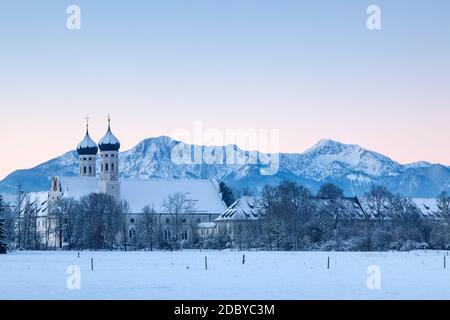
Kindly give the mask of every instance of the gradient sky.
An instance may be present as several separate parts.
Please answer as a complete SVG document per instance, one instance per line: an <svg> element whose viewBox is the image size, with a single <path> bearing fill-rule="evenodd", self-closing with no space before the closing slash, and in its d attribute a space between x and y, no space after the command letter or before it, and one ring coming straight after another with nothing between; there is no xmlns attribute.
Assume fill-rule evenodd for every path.
<svg viewBox="0 0 450 320"><path fill-rule="evenodd" d="M84 135L84 118L87 113L91 118L91 134L98 141L106 130L106 115L111 112L113 129L125 150L147 137L173 133L177 128L192 129L194 120L202 120L205 128L223 129L229 128L280 129L280 151L301 152L323 138L358 144L386 155L402 163L424 160L450 165L450 4L448 0L345 1L255 0L182 0L102 1L96 0L50 1L1 0L0 5L0 122L1 143L0 179L15 169L31 167L74 148ZM371 4L380 5L382 12L382 31L369 31L366 27L366 7ZM81 31L66 30L66 7L71 4L80 5L82 13Z"/></svg>

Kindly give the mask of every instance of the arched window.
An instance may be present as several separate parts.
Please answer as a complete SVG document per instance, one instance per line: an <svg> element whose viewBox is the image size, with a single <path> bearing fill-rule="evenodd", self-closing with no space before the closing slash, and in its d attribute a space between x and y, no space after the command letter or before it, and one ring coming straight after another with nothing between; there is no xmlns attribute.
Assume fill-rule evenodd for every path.
<svg viewBox="0 0 450 320"><path fill-rule="evenodd" d="M105 166L105 171L108 171L108 163L106 163Z"/></svg>
<svg viewBox="0 0 450 320"><path fill-rule="evenodd" d="M135 229L133 228L129 230L129 238L132 239L135 237Z"/></svg>
<svg viewBox="0 0 450 320"><path fill-rule="evenodd" d="M86 174L87 172L87 168L85 165L83 168L83 173Z"/></svg>

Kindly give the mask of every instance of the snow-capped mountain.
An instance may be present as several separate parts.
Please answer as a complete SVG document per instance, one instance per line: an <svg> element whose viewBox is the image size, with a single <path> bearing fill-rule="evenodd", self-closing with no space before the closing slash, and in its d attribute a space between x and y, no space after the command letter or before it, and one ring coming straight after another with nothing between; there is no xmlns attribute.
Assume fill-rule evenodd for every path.
<svg viewBox="0 0 450 320"><path fill-rule="evenodd" d="M258 191L266 184L274 184L284 180L290 180L309 187L312 191L316 191L324 182L332 182L342 187L348 195L362 194L369 189L372 184L383 184L393 192L416 197L433 197L443 190L450 190L450 168L443 165L424 162L402 165L383 155L363 148L357 145L349 145L330 140L322 140L314 146L303 153L295 154L279 154L279 171L274 175L266 175L260 174L268 167L261 161L249 161L255 158L260 159L263 154L244 151L235 146L227 146L246 161L234 164L218 163L176 164L172 159L173 151L178 147L183 146L191 151L196 150L206 154L211 151L211 147L186 145L168 137L163 136L144 140L131 149L120 154L121 177L142 179L157 178L217 178L236 188L246 187ZM14 192L19 184L27 191L37 191L48 190L50 177L55 175L68 176L76 176L78 171L78 156L74 150L31 169L15 171L0 182L0 192ZM224 153L226 147L221 147Z"/></svg>

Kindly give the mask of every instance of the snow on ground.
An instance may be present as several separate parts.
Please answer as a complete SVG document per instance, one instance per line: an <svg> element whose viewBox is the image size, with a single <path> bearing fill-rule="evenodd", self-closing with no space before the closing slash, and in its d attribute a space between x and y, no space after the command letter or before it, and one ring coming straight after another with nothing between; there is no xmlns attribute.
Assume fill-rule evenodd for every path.
<svg viewBox="0 0 450 320"><path fill-rule="evenodd" d="M226 251L186 251L180 252L98 252L82 251L79 259L76 252L14 252L0 256L0 299L195 299L379 299L450 299L450 255L447 260L447 269L444 269L444 256L448 252L422 251L406 253L340 253L318 252L248 252ZM65 270L73 264L78 265L81 271L81 290L69 290L66 286L68 275ZM366 284L368 277L367 268L372 265L379 265L381 272L381 290L369 290ZM208 256L208 270L205 270L204 256ZM242 254L246 254L246 264L242 264ZM330 269L326 270L328 255L330 259ZM90 270L92 257L94 261L94 271Z"/></svg>

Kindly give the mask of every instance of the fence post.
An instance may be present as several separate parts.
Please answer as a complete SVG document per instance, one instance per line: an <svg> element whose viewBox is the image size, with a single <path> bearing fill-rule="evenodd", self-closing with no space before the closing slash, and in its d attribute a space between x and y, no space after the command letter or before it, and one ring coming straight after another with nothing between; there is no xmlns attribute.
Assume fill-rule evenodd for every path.
<svg viewBox="0 0 450 320"><path fill-rule="evenodd" d="M242 264L245 264L246 259L245 258L245 253L243 256Z"/></svg>
<svg viewBox="0 0 450 320"><path fill-rule="evenodd" d="M95 270L94 269L94 261L92 257L91 259L91 271Z"/></svg>
<svg viewBox="0 0 450 320"><path fill-rule="evenodd" d="M208 270L207 258L205 255L205 270Z"/></svg>

